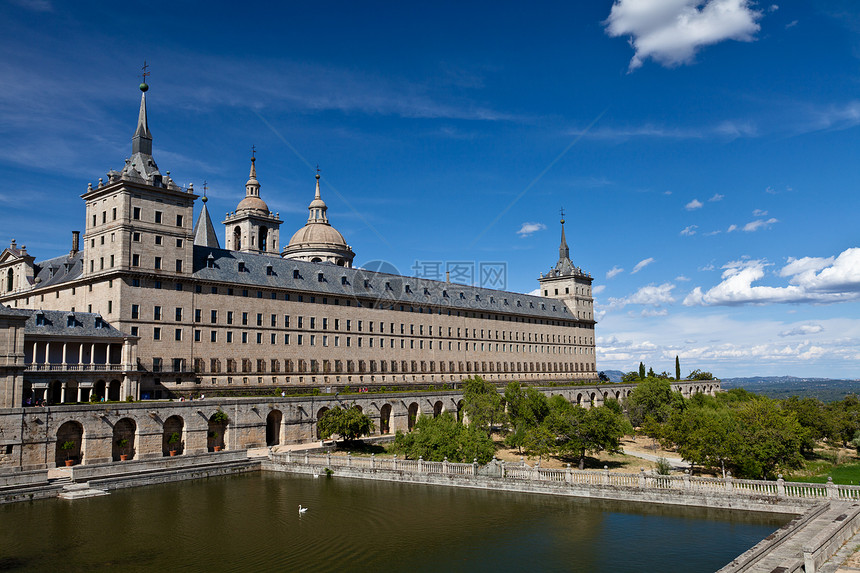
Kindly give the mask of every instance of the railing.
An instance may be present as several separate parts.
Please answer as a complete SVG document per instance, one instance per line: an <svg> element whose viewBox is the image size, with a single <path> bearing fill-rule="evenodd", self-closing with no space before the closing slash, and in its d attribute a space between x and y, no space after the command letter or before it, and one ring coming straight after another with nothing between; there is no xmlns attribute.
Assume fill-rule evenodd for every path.
<svg viewBox="0 0 860 573"><path fill-rule="evenodd" d="M522 462L502 462L494 458L491 463L481 467L476 461L469 463L437 462L390 457L378 458L374 455L366 456L297 453L289 452L270 455L273 462L330 467L350 467L359 469L384 470L431 475L466 476L484 476L513 481L547 482L571 486L608 487L635 489L685 491L693 493L718 493L754 497L856 501L860 500L860 486L833 484L831 479L825 484L786 482L781 476L775 481L734 479L729 472L726 478L657 475L643 470L638 473L613 473L606 468L602 471L584 471L571 469L543 468L538 464L530 466Z"/></svg>
<svg viewBox="0 0 860 573"><path fill-rule="evenodd" d="M30 372L47 371L120 371L135 370L134 366L127 364L95 364L73 363L31 363L25 365L25 370Z"/></svg>

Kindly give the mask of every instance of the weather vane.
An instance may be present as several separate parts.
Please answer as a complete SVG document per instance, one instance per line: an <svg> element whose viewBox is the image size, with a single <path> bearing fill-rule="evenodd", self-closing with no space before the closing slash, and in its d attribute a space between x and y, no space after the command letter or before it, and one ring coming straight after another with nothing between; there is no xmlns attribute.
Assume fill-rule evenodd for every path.
<svg viewBox="0 0 860 573"><path fill-rule="evenodd" d="M252 160L255 160L255 155L256 149L255 145L252 145Z"/></svg>
<svg viewBox="0 0 860 573"><path fill-rule="evenodd" d="M317 174L319 174L321 170L320 169L319 164L317 164L316 169Z"/></svg>
<svg viewBox="0 0 860 573"><path fill-rule="evenodd" d="M146 79L151 73L147 70L149 67L145 60L142 69L142 75L141 73L142 82L140 85L140 90L145 93L148 89L148 86L146 82Z"/></svg>
<svg viewBox="0 0 860 573"><path fill-rule="evenodd" d="M561 217L562 221L563 223L564 221L565 212L563 207L561 207L560 212Z"/></svg>

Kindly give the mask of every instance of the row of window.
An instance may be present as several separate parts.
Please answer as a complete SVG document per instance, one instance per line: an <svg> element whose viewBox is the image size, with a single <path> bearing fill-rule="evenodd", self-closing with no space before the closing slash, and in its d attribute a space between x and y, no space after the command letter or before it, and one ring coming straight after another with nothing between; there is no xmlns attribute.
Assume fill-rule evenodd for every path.
<svg viewBox="0 0 860 573"><path fill-rule="evenodd" d="M225 373L253 373L257 374L305 372L326 374L331 373L482 373L532 373L543 372L554 373L593 372L596 365L586 362L511 362L459 361L351 360L257 359L256 361L246 358L240 360L230 359L210 358L208 363L202 358L195 358L193 371L199 374L204 373L217 374L222 373L222 362ZM173 372L185 372L187 364L185 358L173 358L170 362ZM165 372L165 364L161 358L153 358L153 372Z"/></svg>
<svg viewBox="0 0 860 573"><path fill-rule="evenodd" d="M591 337L577 336L536 333L532 333L522 332L522 342L578 343L583 344L591 344ZM264 321L264 313L256 313L256 326L264 326L264 322L268 322L268 326L276 329L279 325L279 314L269 314L268 321ZM248 326L250 317L248 312L235 313L227 310L224 314L226 325L233 325L237 314L241 314L241 325ZM301 316L297 316L294 328L301 329L306 327L311 330L317 329L318 324L316 317L308 317L308 322ZM480 329L480 337L477 328L472 328L471 338L492 339L495 332L495 340L500 340L500 331ZM371 321L355 320L357 332L363 332L366 326L368 332L373 333L375 322ZM520 341L520 331L501 331L501 340L513 340ZM425 336L425 325L419 325L416 333L416 325L410 324L408 335ZM154 305L152 317L156 322L164 319L164 314L160 305ZM131 304L131 319L141 319L140 304ZM212 308L209 312L209 324L218 324L219 311ZM468 328L456 327L456 338L470 338ZM182 307L174 307L174 320L179 323L183 320L184 312ZM203 309L194 309L194 323L201 323L203 318ZM328 330L330 320L324 316L319 322L321 330ZM291 328L291 315L283 315L283 328ZM346 331L352 331L353 319L342 320ZM333 330L337 331L341 330L341 319L333 319ZM396 323L389 322L389 334L396 335ZM380 334L385 333L385 322L378 321L378 330ZM406 324L399 323L399 334L406 335ZM427 325L427 336L434 336L434 325ZM454 337L455 327L447 327L447 337ZM438 326L436 336L445 336L444 327Z"/></svg>
<svg viewBox="0 0 860 573"><path fill-rule="evenodd" d="M153 222L159 224L163 224L164 215L162 211L156 210L154 212ZM141 207L132 207L132 220L141 220ZM182 227L184 223L184 216L181 214L177 214L175 219L176 227ZM108 212L105 210L101 212L101 223L103 224L107 223L108 217ZM94 228L98 223L98 217L96 213L93 213L91 217L92 225ZM111 211L111 221L117 220L117 208L113 207Z"/></svg>

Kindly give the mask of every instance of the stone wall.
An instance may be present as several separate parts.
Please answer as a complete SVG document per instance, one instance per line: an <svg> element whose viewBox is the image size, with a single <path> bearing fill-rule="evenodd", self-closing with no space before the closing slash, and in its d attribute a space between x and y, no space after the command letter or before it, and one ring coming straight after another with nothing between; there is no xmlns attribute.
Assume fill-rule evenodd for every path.
<svg viewBox="0 0 860 573"><path fill-rule="evenodd" d="M316 422L323 411L334 407L356 405L375 422L377 436L385 426L391 434L399 430L407 431L418 415L432 415L447 411L458 415L461 409L462 393L457 391L409 393L364 393L340 396L275 397L259 398L212 398L190 401L115 403L3 409L0 413L0 473L44 469L64 465L66 459L71 458L74 464L102 464L119 460L119 440L129 439L126 452L130 460L149 460L168 456L173 448L179 456L205 453L218 443L227 451L318 440ZM547 388L540 389L549 396L559 394L572 402L588 407L602 404L606 398L624 399L636 386L632 384L609 384L605 385ZM686 395L698 392L712 393L719 390L719 381L709 382L675 382L672 387ZM227 425L219 425L211 419L220 410L228 416ZM174 447L167 443L173 432L180 433L180 442ZM74 442L70 450L61 449L63 442Z"/></svg>

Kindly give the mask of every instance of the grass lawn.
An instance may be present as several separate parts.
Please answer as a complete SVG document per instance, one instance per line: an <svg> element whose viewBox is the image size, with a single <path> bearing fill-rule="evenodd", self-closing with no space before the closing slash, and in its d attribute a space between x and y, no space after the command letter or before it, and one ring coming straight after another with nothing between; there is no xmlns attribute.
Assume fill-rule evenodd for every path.
<svg viewBox="0 0 860 573"><path fill-rule="evenodd" d="M844 448L827 448L816 449L814 458L806 461L804 468L796 471L785 478L789 482L827 483L827 477L833 477L833 483L847 485L860 485L860 459L855 451Z"/></svg>

